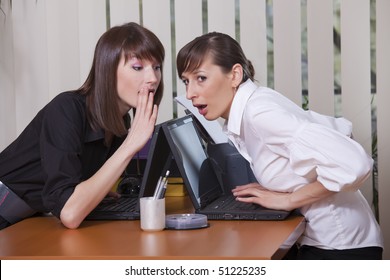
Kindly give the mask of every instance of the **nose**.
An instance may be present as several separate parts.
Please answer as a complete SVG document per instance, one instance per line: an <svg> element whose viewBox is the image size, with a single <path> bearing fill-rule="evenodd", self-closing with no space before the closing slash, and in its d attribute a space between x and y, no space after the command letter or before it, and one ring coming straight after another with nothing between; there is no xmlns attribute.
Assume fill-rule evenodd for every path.
<svg viewBox="0 0 390 280"><path fill-rule="evenodd" d="M158 77L160 77L157 72L156 72L154 68L150 68L147 72L146 70L146 82L149 84L153 84L158 83L160 78Z"/></svg>
<svg viewBox="0 0 390 280"><path fill-rule="evenodd" d="M186 86L186 98L189 100L191 100L196 97L196 91L194 87L189 83Z"/></svg>

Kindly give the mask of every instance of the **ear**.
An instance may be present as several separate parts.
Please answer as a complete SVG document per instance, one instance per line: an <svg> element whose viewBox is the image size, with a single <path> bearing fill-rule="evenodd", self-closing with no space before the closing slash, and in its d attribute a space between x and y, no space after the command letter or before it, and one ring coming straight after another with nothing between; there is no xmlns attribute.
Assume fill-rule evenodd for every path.
<svg viewBox="0 0 390 280"><path fill-rule="evenodd" d="M241 64L236 63L238 64L233 65L231 73L232 73L232 86L233 88L237 88L241 83L243 78L243 69L241 65Z"/></svg>

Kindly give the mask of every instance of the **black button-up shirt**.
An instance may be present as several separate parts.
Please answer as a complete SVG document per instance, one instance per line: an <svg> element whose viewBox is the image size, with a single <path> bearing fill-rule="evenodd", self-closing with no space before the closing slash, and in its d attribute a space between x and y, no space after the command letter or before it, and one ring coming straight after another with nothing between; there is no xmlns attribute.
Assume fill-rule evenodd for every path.
<svg viewBox="0 0 390 280"><path fill-rule="evenodd" d="M26 201L32 208L40 212L51 212L58 218L65 203L73 192L76 185L92 176L104 163L125 139L115 137L110 147L105 146L103 130L93 131L87 120L85 96L81 95L76 92L66 92L58 95L39 112L16 140L0 153L0 180L10 188L20 197Z"/></svg>

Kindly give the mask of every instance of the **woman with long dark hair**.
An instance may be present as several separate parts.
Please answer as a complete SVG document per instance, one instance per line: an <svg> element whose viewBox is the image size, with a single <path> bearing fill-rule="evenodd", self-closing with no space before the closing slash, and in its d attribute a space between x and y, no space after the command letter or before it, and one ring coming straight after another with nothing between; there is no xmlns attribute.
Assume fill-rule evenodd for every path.
<svg viewBox="0 0 390 280"><path fill-rule="evenodd" d="M8 146L0 155L0 229L32 215L37 212L49 212L58 217L67 228L77 228L85 218L109 192L136 153L145 145L154 129L159 105L162 98L163 90L162 68L165 55L164 48L159 39L149 30L135 23L129 23L111 28L102 35L96 45L92 68L84 84L77 90L60 93L40 111L15 141ZM137 109L131 123L129 111Z"/></svg>

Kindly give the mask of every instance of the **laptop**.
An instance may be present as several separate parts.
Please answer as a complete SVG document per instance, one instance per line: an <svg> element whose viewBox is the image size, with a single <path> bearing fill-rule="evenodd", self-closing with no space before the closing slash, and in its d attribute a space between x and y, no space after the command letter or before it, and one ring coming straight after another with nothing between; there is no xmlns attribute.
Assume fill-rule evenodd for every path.
<svg viewBox="0 0 390 280"><path fill-rule="evenodd" d="M169 146L166 142L165 138L162 138L160 134L160 127L158 124L155 129L150 142L150 146L147 163L145 169L139 189L139 194L134 194L130 195L122 194L120 198L107 197L85 218L88 220L136 220L140 218L140 211L139 198L146 196L153 196L159 177L164 175L170 164L170 159L172 158ZM160 147L165 147L165 149L155 147L157 143Z"/></svg>
<svg viewBox="0 0 390 280"><path fill-rule="evenodd" d="M182 177L196 213L203 214L207 216L209 220L282 220L289 216L290 212L278 210L268 209L256 204L246 203L237 201L230 190L237 185L244 184L256 181L248 163L231 144L227 143L219 144L206 143L200 136L194 119L191 114L181 118L175 119L161 124L159 135L160 142L155 145L155 154L160 154L161 151L168 155L167 145ZM149 163L153 164L154 160Z"/></svg>

